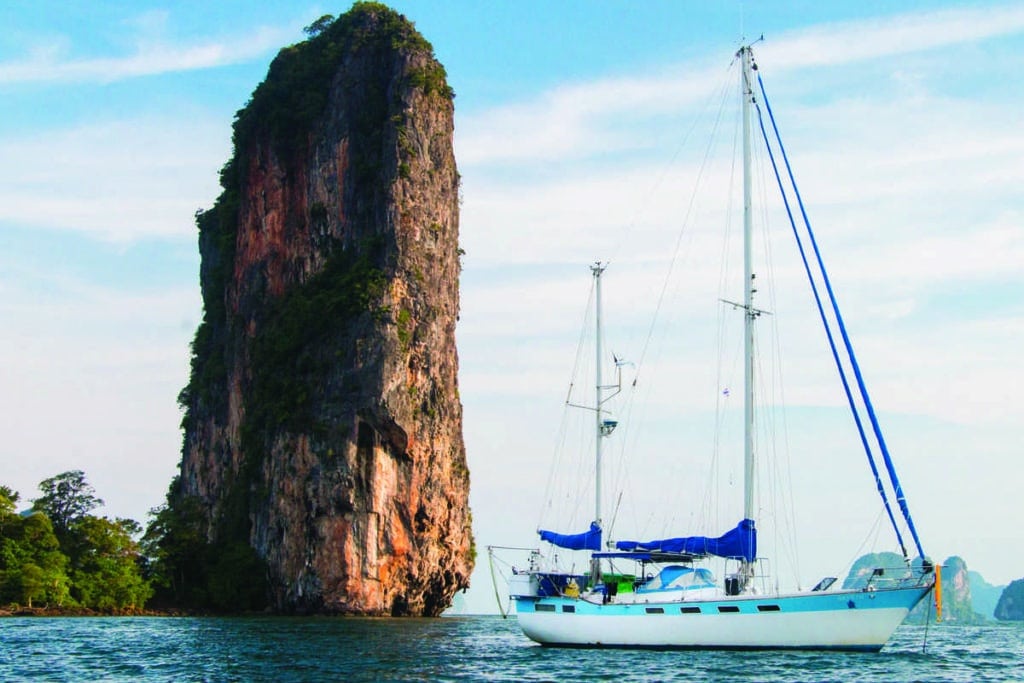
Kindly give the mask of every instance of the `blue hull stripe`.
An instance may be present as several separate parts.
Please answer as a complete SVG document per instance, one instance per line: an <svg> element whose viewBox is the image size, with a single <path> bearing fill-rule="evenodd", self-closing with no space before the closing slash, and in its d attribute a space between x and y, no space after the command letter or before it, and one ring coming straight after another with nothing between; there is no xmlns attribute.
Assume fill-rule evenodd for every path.
<svg viewBox="0 0 1024 683"><path fill-rule="evenodd" d="M572 606L571 614L581 615L652 616L650 608L663 608L665 617L698 618L703 614L729 614L733 615L833 611L856 609L913 608L929 591L930 587L849 591L783 596L746 596L730 599L702 601L698 600L659 602L655 601L630 604L603 604L580 598L554 597L516 597L517 609L520 613L549 612L565 613L563 606ZM700 607L701 613L688 612L684 614L680 609Z"/></svg>

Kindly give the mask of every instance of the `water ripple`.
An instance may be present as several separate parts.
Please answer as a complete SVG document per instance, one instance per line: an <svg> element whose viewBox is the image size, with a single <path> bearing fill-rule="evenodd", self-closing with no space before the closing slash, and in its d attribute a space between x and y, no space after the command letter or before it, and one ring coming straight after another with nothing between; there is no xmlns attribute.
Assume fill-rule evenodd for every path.
<svg viewBox="0 0 1024 683"><path fill-rule="evenodd" d="M9 618L0 620L0 681L280 681L284 683L303 681L551 681L574 680L615 682L693 680L734 681L921 681L1024 681L1024 625L980 627L901 627L882 653L650 651L598 650L565 650L539 647L523 637L514 620L495 617L462 617L425 620L295 618Z"/></svg>

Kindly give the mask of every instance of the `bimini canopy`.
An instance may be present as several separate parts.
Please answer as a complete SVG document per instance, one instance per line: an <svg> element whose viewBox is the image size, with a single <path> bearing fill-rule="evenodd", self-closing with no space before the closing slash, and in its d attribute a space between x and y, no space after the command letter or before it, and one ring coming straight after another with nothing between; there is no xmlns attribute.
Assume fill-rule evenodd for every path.
<svg viewBox="0 0 1024 683"><path fill-rule="evenodd" d="M733 559L743 559L752 563L756 557L756 530L752 519L744 519L733 529L718 538L695 536L664 539L645 542L631 541L620 541L616 543L617 549L625 551L647 551L681 553L687 553L697 555L713 555Z"/></svg>
<svg viewBox="0 0 1024 683"><path fill-rule="evenodd" d="M540 530L539 534L542 541L546 541L563 548L574 550L585 550L598 551L601 547L601 529L596 522L592 522L589 531L577 534L560 534L546 530Z"/></svg>

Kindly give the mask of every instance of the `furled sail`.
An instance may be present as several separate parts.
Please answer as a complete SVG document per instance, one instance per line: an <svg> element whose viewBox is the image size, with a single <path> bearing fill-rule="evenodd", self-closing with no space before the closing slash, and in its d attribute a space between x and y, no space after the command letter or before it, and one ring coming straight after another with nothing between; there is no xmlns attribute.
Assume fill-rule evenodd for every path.
<svg viewBox="0 0 1024 683"><path fill-rule="evenodd" d="M577 534L560 534L546 530L540 530L539 534L542 541L546 541L563 548L574 550L584 550L599 551L601 547L601 529L596 522L592 522L588 531Z"/></svg>
<svg viewBox="0 0 1024 683"><path fill-rule="evenodd" d="M697 536L663 539L645 542L635 541L620 541L616 543L617 549L624 551L646 551L682 553L697 555L713 555L727 558L742 559L752 563L756 557L756 531L754 521L750 519L743 519L735 528L716 538Z"/></svg>

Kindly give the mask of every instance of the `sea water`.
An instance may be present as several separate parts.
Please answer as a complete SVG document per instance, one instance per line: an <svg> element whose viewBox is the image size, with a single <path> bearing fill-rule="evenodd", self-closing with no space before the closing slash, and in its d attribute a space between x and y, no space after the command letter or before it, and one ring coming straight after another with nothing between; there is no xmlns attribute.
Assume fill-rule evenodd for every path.
<svg viewBox="0 0 1024 683"><path fill-rule="evenodd" d="M900 627L881 653L581 650L542 648L523 637L513 617L482 616L430 619L268 618L38 618L0 618L0 681L616 681L1024 681L1024 625Z"/></svg>

